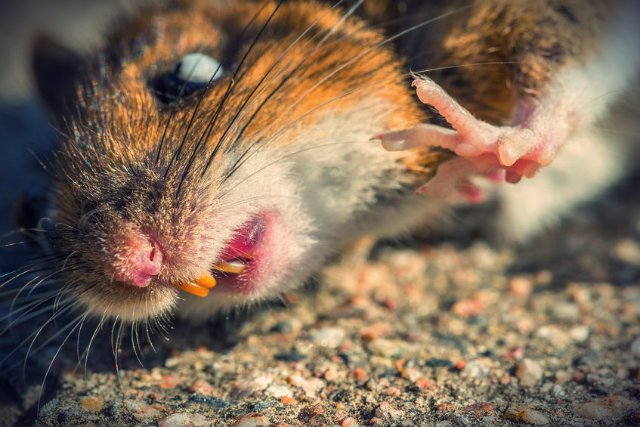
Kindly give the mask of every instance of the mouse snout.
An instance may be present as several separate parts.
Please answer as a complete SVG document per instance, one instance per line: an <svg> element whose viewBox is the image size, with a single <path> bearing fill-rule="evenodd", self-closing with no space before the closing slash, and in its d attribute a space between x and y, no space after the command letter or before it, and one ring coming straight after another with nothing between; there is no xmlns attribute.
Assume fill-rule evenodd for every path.
<svg viewBox="0 0 640 427"><path fill-rule="evenodd" d="M113 275L114 279L125 284L137 287L145 287L149 285L154 277L160 274L163 263L163 254L157 242L145 234L137 231L131 231L123 236L121 241L116 243L115 254L113 265Z"/></svg>

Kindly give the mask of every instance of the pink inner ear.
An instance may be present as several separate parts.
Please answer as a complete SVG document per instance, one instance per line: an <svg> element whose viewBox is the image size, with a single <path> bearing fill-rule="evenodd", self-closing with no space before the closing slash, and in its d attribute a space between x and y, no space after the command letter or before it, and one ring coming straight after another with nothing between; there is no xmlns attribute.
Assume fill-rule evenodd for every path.
<svg viewBox="0 0 640 427"><path fill-rule="evenodd" d="M157 276L160 272L163 264L163 254L158 244L152 239L141 233L132 231L126 236L119 248L114 265L114 279L125 284L137 287L144 287L149 286L153 278Z"/></svg>

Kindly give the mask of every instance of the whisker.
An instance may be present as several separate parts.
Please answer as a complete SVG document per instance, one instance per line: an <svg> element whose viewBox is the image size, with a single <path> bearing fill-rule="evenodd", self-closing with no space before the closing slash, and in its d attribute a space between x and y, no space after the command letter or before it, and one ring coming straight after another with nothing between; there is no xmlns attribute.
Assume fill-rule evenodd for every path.
<svg viewBox="0 0 640 427"><path fill-rule="evenodd" d="M74 331L78 326L78 321L75 325L71 330L65 338L58 348L51 361L48 367L43 380L41 387L37 405L38 411L39 412L41 400L45 386L46 380L55 361L59 353L64 345L72 335ZM84 315L85 319L88 313ZM82 322L79 323L82 324Z"/></svg>

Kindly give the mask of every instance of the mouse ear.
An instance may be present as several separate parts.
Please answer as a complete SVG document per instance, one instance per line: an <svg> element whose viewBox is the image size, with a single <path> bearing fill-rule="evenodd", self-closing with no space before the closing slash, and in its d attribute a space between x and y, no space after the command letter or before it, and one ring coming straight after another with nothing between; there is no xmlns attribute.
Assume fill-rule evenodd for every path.
<svg viewBox="0 0 640 427"><path fill-rule="evenodd" d="M75 85L80 75L82 61L79 54L45 35L39 35L34 39L33 48L32 63L36 86L41 97L47 106L57 118L69 113L73 114L74 110L73 106L76 100Z"/></svg>

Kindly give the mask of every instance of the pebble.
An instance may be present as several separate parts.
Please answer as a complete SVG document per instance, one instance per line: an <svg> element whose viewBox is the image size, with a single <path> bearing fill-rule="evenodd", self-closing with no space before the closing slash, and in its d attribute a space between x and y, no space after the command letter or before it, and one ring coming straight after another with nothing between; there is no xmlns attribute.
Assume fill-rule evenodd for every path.
<svg viewBox="0 0 640 427"><path fill-rule="evenodd" d="M557 384L554 384L551 390L552 393L554 397L559 398L565 397L566 395L566 393L564 389L561 385Z"/></svg>
<svg viewBox="0 0 640 427"><path fill-rule="evenodd" d="M590 329L589 327L585 325L580 325L582 326L577 326L570 329L569 332L570 337L576 342L581 343L587 340L590 334Z"/></svg>
<svg viewBox="0 0 640 427"><path fill-rule="evenodd" d="M135 419L140 422L147 422L153 419L160 417L161 413L156 409L150 406L143 403L131 400L128 400L124 402L125 407L129 410Z"/></svg>
<svg viewBox="0 0 640 427"><path fill-rule="evenodd" d="M263 415L259 414L246 414L236 419L236 420L232 425L232 427L266 427L271 425L270 419Z"/></svg>
<svg viewBox="0 0 640 427"><path fill-rule="evenodd" d="M407 351L403 343L399 341L380 338L369 342L367 345L367 349L372 353L376 355L388 358L400 357Z"/></svg>
<svg viewBox="0 0 640 427"><path fill-rule="evenodd" d="M392 331L391 326L387 323L375 323L375 324L365 327L360 332L361 339L367 341L371 341L375 340L379 338L385 338L391 335Z"/></svg>
<svg viewBox="0 0 640 427"><path fill-rule="evenodd" d="M625 397L615 395L596 399L582 403L578 403L573 405L574 412L581 417L594 420L605 420L610 421L620 419L627 413L636 408L637 405L633 402Z"/></svg>
<svg viewBox="0 0 640 427"><path fill-rule="evenodd" d="M620 242L615 248L615 254L619 260L630 264L637 267L640 266L640 245L636 241L629 239L625 239Z"/></svg>
<svg viewBox="0 0 640 427"><path fill-rule="evenodd" d="M346 417L341 420L340 421L340 427L358 427L359 424L358 423L356 419L351 417Z"/></svg>
<svg viewBox="0 0 640 427"><path fill-rule="evenodd" d="M563 349L572 342L571 337L565 331L558 327L553 325L546 325L539 328L536 332L536 336L543 339L547 340L550 344L559 349Z"/></svg>
<svg viewBox="0 0 640 427"><path fill-rule="evenodd" d="M464 368L461 372L463 376L479 379L486 377L490 373L490 368L482 362L478 361L472 361L467 363Z"/></svg>
<svg viewBox="0 0 640 427"><path fill-rule="evenodd" d="M565 302L561 302L553 306L553 314L559 319L564 321L573 322L579 320L580 316L580 311L578 305L574 303Z"/></svg>
<svg viewBox="0 0 640 427"><path fill-rule="evenodd" d="M320 346L332 349L338 348L345 338L346 334L345 330L341 328L337 327L326 327L313 332L310 336L311 341Z"/></svg>
<svg viewBox="0 0 640 427"><path fill-rule="evenodd" d="M521 298L527 298L531 293L533 289L533 282L528 278L520 276L511 279L509 283L509 291L513 296Z"/></svg>
<svg viewBox="0 0 640 427"><path fill-rule="evenodd" d="M380 420L389 421L393 421L397 420L405 414L403 412L395 408L389 403L385 401L380 404L374 411L374 417Z"/></svg>
<svg viewBox="0 0 640 427"><path fill-rule="evenodd" d="M289 397L293 396L293 394L291 390L287 387L283 385L273 384L272 383L265 391L266 394L278 399L279 399L285 396L289 396Z"/></svg>
<svg viewBox="0 0 640 427"><path fill-rule="evenodd" d="M511 406L505 411L504 416L507 419L518 422L526 423L534 425L545 425L550 422L549 418L542 412L522 405L514 405L516 406Z"/></svg>
<svg viewBox="0 0 640 427"><path fill-rule="evenodd" d="M189 391L193 393L197 393L208 396L211 396L215 394L215 388L211 384L206 381L202 380L197 380L189 387Z"/></svg>
<svg viewBox="0 0 640 427"><path fill-rule="evenodd" d="M452 361L445 359L444 359L433 358L426 361L426 365L432 368L435 368L450 367L454 365Z"/></svg>
<svg viewBox="0 0 640 427"><path fill-rule="evenodd" d="M95 397L90 396L84 397L81 401L81 405L84 410L90 412L101 412L104 407L104 402L102 399Z"/></svg>
<svg viewBox="0 0 640 427"><path fill-rule="evenodd" d="M541 379L543 375L543 371L541 366L536 361L529 359L525 358L518 362L517 366L516 364L515 374L519 381L521 385L526 386L532 386L538 383Z"/></svg>
<svg viewBox="0 0 640 427"><path fill-rule="evenodd" d="M363 368L357 368L352 371L352 377L357 381L361 383L364 383L368 378L368 376L366 372Z"/></svg>
<svg viewBox="0 0 640 427"><path fill-rule="evenodd" d="M572 374L569 372L565 370L560 370L555 372L555 378L557 383L560 384L564 384L568 382L572 379Z"/></svg>
<svg viewBox="0 0 640 427"><path fill-rule="evenodd" d="M298 416L298 420L306 424L315 424L323 419L324 410L322 406L318 404L319 405L309 405L302 408Z"/></svg>
<svg viewBox="0 0 640 427"><path fill-rule="evenodd" d="M274 359L279 361L288 362L298 362L303 360L307 358L307 355L299 352L296 348L292 348L290 351L282 352L274 355Z"/></svg>
<svg viewBox="0 0 640 427"><path fill-rule="evenodd" d="M206 417L200 414L184 413L176 413L162 419L158 423L158 427L207 427L215 425L215 420Z"/></svg>
<svg viewBox="0 0 640 427"><path fill-rule="evenodd" d="M313 378L307 379L302 376L298 374L293 374L287 378L288 382L293 385L302 389L307 397L311 398L316 397L317 394L325 385L323 381L317 378Z"/></svg>

